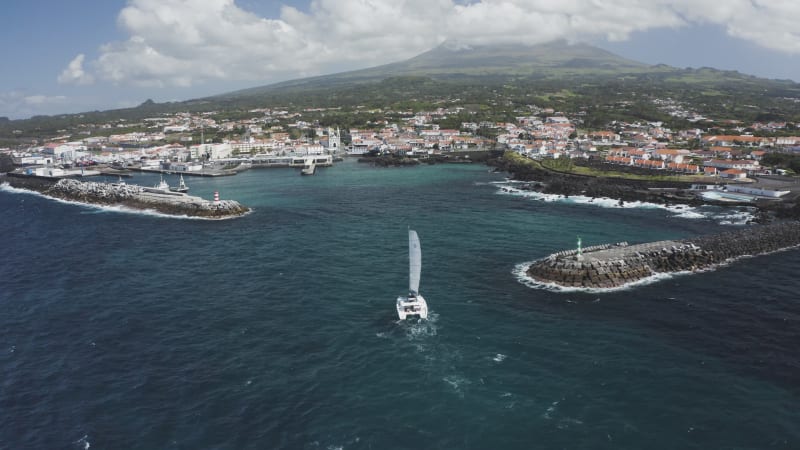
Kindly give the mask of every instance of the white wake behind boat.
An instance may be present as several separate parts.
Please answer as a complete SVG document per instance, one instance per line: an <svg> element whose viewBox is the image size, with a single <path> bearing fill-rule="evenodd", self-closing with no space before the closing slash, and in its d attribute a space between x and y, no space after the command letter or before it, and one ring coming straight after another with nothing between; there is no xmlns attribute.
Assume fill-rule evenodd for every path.
<svg viewBox="0 0 800 450"><path fill-rule="evenodd" d="M415 230L409 230L409 292L407 296L398 296L396 305L399 318L403 320L410 316L416 316L422 319L427 319L428 313L428 309L426 301L419 293L419 287L421 268L421 250L419 238Z"/></svg>

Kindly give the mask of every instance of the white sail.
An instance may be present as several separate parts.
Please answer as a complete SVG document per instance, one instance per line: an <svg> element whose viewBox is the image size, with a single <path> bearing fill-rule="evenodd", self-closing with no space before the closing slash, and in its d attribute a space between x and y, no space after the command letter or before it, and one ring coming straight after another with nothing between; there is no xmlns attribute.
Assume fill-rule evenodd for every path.
<svg viewBox="0 0 800 450"><path fill-rule="evenodd" d="M416 231L409 229L409 292L415 295L419 293L419 287L421 268L421 251L420 242Z"/></svg>
<svg viewBox="0 0 800 450"><path fill-rule="evenodd" d="M421 267L421 248L419 239L417 233L409 228L409 292L407 296L401 296L397 298L396 305L399 318L403 320L410 316L417 316L421 319L427 319L428 313L427 301L419 293L419 287Z"/></svg>

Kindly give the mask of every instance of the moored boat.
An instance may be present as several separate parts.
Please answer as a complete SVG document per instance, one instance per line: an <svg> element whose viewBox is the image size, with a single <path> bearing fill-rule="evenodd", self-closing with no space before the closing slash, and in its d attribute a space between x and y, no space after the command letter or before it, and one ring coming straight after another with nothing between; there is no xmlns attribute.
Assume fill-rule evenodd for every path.
<svg viewBox="0 0 800 450"><path fill-rule="evenodd" d="M172 188L168 188L172 191L176 192L185 193L189 191L189 189L187 185L186 185L182 175L180 175L179 183L178 187Z"/></svg>

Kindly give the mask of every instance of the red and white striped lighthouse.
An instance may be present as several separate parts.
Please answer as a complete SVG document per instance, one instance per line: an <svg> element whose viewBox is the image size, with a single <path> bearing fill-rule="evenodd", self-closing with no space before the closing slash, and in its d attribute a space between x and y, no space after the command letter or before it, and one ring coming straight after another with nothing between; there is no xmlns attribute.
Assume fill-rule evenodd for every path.
<svg viewBox="0 0 800 450"><path fill-rule="evenodd" d="M216 191L214 193L214 203L215 205L219 205L220 203L219 193L220 192Z"/></svg>

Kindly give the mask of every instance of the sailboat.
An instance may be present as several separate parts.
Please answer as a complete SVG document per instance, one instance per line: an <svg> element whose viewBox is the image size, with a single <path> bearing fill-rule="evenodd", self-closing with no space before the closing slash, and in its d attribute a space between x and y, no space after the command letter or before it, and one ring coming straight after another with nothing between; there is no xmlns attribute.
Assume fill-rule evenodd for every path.
<svg viewBox="0 0 800 450"><path fill-rule="evenodd" d="M188 187L185 183L182 174L180 175L179 186L176 188L170 188L172 191L184 193L189 191Z"/></svg>
<svg viewBox="0 0 800 450"><path fill-rule="evenodd" d="M422 319L427 319L428 309L426 301L419 293L419 287L421 268L421 250L419 238L416 231L409 229L409 292L407 296L398 296L396 305L398 314L400 320L404 320L409 316L417 316Z"/></svg>

